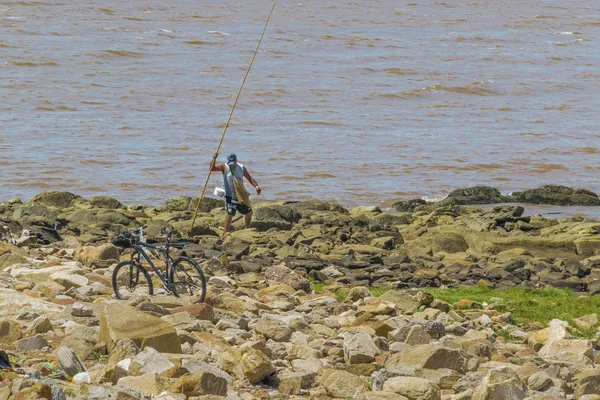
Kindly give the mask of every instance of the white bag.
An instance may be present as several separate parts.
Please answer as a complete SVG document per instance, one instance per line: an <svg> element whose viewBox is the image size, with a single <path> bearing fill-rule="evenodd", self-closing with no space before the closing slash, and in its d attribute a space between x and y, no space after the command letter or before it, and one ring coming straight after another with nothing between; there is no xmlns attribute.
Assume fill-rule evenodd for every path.
<svg viewBox="0 0 600 400"><path fill-rule="evenodd" d="M225 193L225 190L223 188L217 187L216 187L214 191L214 195L221 198L224 197Z"/></svg>

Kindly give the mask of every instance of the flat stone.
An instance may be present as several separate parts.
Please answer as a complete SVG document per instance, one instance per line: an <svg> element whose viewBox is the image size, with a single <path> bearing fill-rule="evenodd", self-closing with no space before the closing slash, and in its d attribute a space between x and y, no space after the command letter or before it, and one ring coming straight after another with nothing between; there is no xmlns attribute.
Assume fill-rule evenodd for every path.
<svg viewBox="0 0 600 400"><path fill-rule="evenodd" d="M73 377L78 374L87 371L83 365L76 354L72 350L64 346L58 349L57 355L58 363L61 368L69 377Z"/></svg>
<svg viewBox="0 0 600 400"><path fill-rule="evenodd" d="M140 349L150 346L160 352L173 353L181 353L182 349L175 329L171 324L158 318L139 311L120 302L110 303L105 306L100 318L100 340L106 344L110 352L118 341L125 338L129 338L133 340Z"/></svg>
<svg viewBox="0 0 600 400"><path fill-rule="evenodd" d="M39 350L49 345L45 338L41 334L36 335L36 336L19 340L17 343L17 348L22 352L27 352Z"/></svg>

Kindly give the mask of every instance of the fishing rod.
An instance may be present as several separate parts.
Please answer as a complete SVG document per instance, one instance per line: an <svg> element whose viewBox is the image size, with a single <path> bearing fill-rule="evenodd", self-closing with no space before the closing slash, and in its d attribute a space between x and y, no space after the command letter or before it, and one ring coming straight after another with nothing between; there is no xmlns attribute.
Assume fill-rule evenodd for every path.
<svg viewBox="0 0 600 400"><path fill-rule="evenodd" d="M219 152L234 111L240 96L243 88L259 49L268 25L278 0L274 0L272 7L267 19L263 30L253 55L245 74L242 82L238 91L227 120L225 124L223 132L215 153L215 155ZM216 157L213 156L208 174L199 198L197 204L192 222L188 234L191 236L196 218L210 178L212 170L216 162Z"/></svg>

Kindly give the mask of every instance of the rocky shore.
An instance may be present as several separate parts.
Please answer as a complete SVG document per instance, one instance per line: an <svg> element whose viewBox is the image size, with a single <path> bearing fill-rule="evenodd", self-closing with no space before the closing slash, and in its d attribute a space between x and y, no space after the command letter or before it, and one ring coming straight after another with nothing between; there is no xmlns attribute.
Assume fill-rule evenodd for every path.
<svg viewBox="0 0 600 400"><path fill-rule="evenodd" d="M584 339L578 330L598 327L595 313L572 321L553 320L547 325L518 323L498 298L482 303L466 298L451 304L433 296L426 289L478 285L494 288L567 288L584 297L600 293L600 220L583 217L549 218L539 215L525 216L521 205L502 205L487 211L462 204L490 204L481 196L496 195L491 188L471 188L456 192L438 205L415 200L398 202L392 214L375 207L347 208L319 201L256 204L252 228L244 231L241 218L234 222L235 231L224 236L221 226L224 214L220 200L205 199L191 236L187 236L197 199L179 196L160 206L128 205L108 197L85 198L66 192L43 192L25 203L15 199L0 204L0 321L0 400L53 399L266 399L275 398L392 400L481 399L600 399L600 347L595 338ZM166 294L120 301L113 297L110 277L115 264L129 255L109 242L118 232L135 229L144 224L147 239L161 241L161 228L178 229L191 243L180 251L200 262L208 281L208 294L204 304L191 305ZM560 196L585 200L592 206L599 197L591 192L558 190Z"/></svg>

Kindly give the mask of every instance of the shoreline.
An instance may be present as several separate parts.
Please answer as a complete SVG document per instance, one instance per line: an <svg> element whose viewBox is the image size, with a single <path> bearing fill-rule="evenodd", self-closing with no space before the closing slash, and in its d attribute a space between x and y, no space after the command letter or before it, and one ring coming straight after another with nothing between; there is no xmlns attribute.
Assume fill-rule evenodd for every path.
<svg viewBox="0 0 600 400"><path fill-rule="evenodd" d="M180 253L197 260L207 280L206 302L195 305L164 292L158 284L152 296L122 290L126 300L115 300L112 276L118 262L131 259L127 249L116 248L110 241L117 233L145 226L144 237L164 243L161 229L177 229L185 236L194 212L195 198L179 196L159 207L127 206L109 197L83 198L67 192L45 192L26 202L0 203L0 233L16 232L15 244L0 242L0 341L17 365L14 370L0 370L0 381L9 383L9 396L28 390L31 398L50 398L43 393L68 393L65 399L157 398L181 400L229 395L234 400L281 398L333 400L346 397L364 400L397 399L454 400L498 395L497 383L515 398L554 393L561 398L590 390L589 378L600 384L600 371L590 371L598 360L599 323L595 305L600 303L600 218L526 216L522 207L512 204L483 209L454 204L401 204L413 210L388 213L373 205L348 209L319 200L255 205L252 228L242 229L243 219L233 223L234 231L225 235L221 227L224 216L221 200L206 199L187 244ZM530 377L542 373L543 385Z"/></svg>

